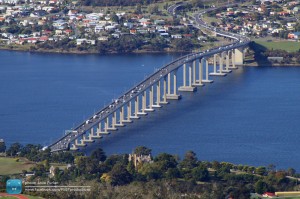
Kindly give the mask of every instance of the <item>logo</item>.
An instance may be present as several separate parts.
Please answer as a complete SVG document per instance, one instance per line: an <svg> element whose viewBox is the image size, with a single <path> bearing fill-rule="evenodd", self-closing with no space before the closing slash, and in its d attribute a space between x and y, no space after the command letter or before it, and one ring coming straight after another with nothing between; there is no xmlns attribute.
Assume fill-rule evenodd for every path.
<svg viewBox="0 0 300 199"><path fill-rule="evenodd" d="M22 191L22 181L18 179L9 179L6 183L6 192L9 194L20 194Z"/></svg>

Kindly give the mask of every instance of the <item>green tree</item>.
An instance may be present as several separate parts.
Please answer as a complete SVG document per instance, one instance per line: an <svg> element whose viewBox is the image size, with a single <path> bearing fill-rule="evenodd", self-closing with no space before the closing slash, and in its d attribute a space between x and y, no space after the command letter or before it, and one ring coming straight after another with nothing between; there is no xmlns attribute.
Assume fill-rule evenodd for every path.
<svg viewBox="0 0 300 199"><path fill-rule="evenodd" d="M152 150L144 146L139 146L135 148L134 153L135 154L139 156L142 155L150 155Z"/></svg>
<svg viewBox="0 0 300 199"><path fill-rule="evenodd" d="M115 164L111 171L110 170L109 174L111 177L111 184L115 186L118 185L124 185L130 183L132 180L132 176L126 169L123 164L117 163L119 164Z"/></svg>
<svg viewBox="0 0 300 199"><path fill-rule="evenodd" d="M201 7L201 9L204 5L202 0L192 0L191 4L192 2L193 7Z"/></svg>
<svg viewBox="0 0 300 199"><path fill-rule="evenodd" d="M126 168L128 172L132 175L133 175L137 172L136 171L133 161L129 161Z"/></svg>
<svg viewBox="0 0 300 199"><path fill-rule="evenodd" d="M268 170L264 167L260 166L261 167L257 167L255 171L256 174L261 175L266 175L267 171Z"/></svg>
<svg viewBox="0 0 300 199"><path fill-rule="evenodd" d="M135 13L138 14L142 14L142 9L141 4L138 4L136 7Z"/></svg>
<svg viewBox="0 0 300 199"><path fill-rule="evenodd" d="M173 155L165 153L162 153L160 154L154 158L154 162L156 162L159 167L160 167L161 171L165 172L166 171L170 168L174 168L176 167L178 163L176 159Z"/></svg>
<svg viewBox="0 0 300 199"><path fill-rule="evenodd" d="M267 191L268 189L268 184L262 180L258 180L255 184L255 192L261 194Z"/></svg>
<svg viewBox="0 0 300 199"><path fill-rule="evenodd" d="M111 20L114 22L119 23L119 18L114 12L111 16Z"/></svg>
<svg viewBox="0 0 300 199"><path fill-rule="evenodd" d="M174 39L172 42L172 44L176 50L180 50L185 51L192 50L194 46L192 40L190 39L184 38L182 39Z"/></svg>
<svg viewBox="0 0 300 199"><path fill-rule="evenodd" d="M19 143L13 143L7 151L7 154L11 156L16 156L18 152L20 152L22 145Z"/></svg>
<svg viewBox="0 0 300 199"><path fill-rule="evenodd" d="M163 174L161 170L159 165L156 163L146 163L144 164L143 164L141 168L140 168L138 172L145 176L147 180L151 180L152 179L156 180L162 178Z"/></svg>
<svg viewBox="0 0 300 199"><path fill-rule="evenodd" d="M188 151L185 155L185 157L180 164L180 167L186 169L192 169L198 165L198 161L196 155L196 153L192 151Z"/></svg>
<svg viewBox="0 0 300 199"><path fill-rule="evenodd" d="M156 4L148 7L148 12L152 14L158 14L159 12L158 4L157 6Z"/></svg>
<svg viewBox="0 0 300 199"><path fill-rule="evenodd" d="M165 175L167 179L171 179L180 178L181 176L180 172L178 168L169 168L166 173Z"/></svg>
<svg viewBox="0 0 300 199"><path fill-rule="evenodd" d="M192 172L193 180L198 181L208 181L209 179L209 173L207 169L208 168L203 167L205 166L199 165L201 166L198 166L192 169Z"/></svg>
<svg viewBox="0 0 300 199"><path fill-rule="evenodd" d="M6 148L5 142L3 141L4 142L0 142L0 153L1 153L5 152Z"/></svg>
<svg viewBox="0 0 300 199"><path fill-rule="evenodd" d="M292 168L288 168L287 173L289 176L294 176L296 174L296 170Z"/></svg>
<svg viewBox="0 0 300 199"><path fill-rule="evenodd" d="M106 156L104 151L100 148L98 148L92 152L91 155L91 159L97 159L95 160L100 161L102 162L106 160Z"/></svg>

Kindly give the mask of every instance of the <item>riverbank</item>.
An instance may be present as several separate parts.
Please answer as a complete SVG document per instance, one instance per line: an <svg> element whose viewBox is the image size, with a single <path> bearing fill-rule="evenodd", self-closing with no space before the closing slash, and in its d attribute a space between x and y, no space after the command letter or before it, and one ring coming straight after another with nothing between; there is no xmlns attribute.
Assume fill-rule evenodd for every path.
<svg viewBox="0 0 300 199"><path fill-rule="evenodd" d="M170 53L191 53L191 51L186 51L171 49L170 48L162 50L137 50L130 52L114 52L100 53L94 50L88 50L90 51L82 50L82 51L75 49L70 49L66 50L62 49L33 49L29 47L24 48L21 48L17 46L0 46L0 50L17 51L23 52L40 53L46 53L65 54L74 54L87 55L92 54L97 55L95 54L101 55L105 55L105 54L109 55L124 54L151 54Z"/></svg>
<svg viewBox="0 0 300 199"><path fill-rule="evenodd" d="M23 52L38 53L46 53L63 54L67 54L88 55L107 55L128 54L156 54L167 53L165 54L174 53L184 53L182 54L191 53L193 52L189 51L182 51L168 48L160 51L158 50L137 50L130 52L110 52L102 54L98 52L93 50L87 51L83 50L83 51L73 49L69 50L59 49L40 49L36 50L34 49L30 49L30 46L28 46L20 48L19 46L0 46L0 50L15 51ZM253 59L248 59L246 58L245 62L247 62L241 66L254 67L263 67L261 66L270 67L284 67L289 66L300 67L300 63L291 64L277 63L273 63L267 62L260 60L257 61Z"/></svg>

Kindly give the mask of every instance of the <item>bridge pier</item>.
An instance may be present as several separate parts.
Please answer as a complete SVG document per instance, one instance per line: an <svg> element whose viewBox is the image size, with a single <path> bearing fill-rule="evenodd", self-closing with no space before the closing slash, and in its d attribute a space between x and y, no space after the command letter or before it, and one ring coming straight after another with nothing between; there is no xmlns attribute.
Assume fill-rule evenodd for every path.
<svg viewBox="0 0 300 199"><path fill-rule="evenodd" d="M181 96L179 95L177 95L177 69L173 71L173 94L171 94L171 71L168 75L168 90L166 95L166 99L172 100L176 100L180 99Z"/></svg>
<svg viewBox="0 0 300 199"><path fill-rule="evenodd" d="M222 54L220 55L215 54L214 57L214 70L211 74L210 72L209 75L214 76L225 76L226 74L222 72L223 70L223 59ZM217 56L219 56L219 71L217 71Z"/></svg>
<svg viewBox="0 0 300 199"><path fill-rule="evenodd" d="M199 86L197 87L204 86L202 79L203 81L203 64L201 59L199 59L198 64L199 67L197 68L199 68L198 71L199 80L196 79L196 68L195 71L195 80L193 86ZM195 69L196 67L196 60L195 62Z"/></svg>
<svg viewBox="0 0 300 199"><path fill-rule="evenodd" d="M151 86L149 92L149 106L150 107L146 108L148 106L145 106L145 111L152 112L155 110L151 107L153 107L153 86ZM146 100L145 98L145 102L146 104Z"/></svg>
<svg viewBox="0 0 300 199"><path fill-rule="evenodd" d="M72 144L72 147L70 147L70 150L75 151L80 149L78 148L77 148L75 144Z"/></svg>
<svg viewBox="0 0 300 199"><path fill-rule="evenodd" d="M213 81L214 80L209 80L209 66L207 58L203 58L202 61L203 59L206 67L206 71L204 72L206 72L205 79L201 81L204 83L212 83Z"/></svg>
<svg viewBox="0 0 300 199"><path fill-rule="evenodd" d="M122 122L125 123L130 123L133 121L131 120L130 120L132 116L131 115L132 109L131 105L131 101L130 100L127 104L127 119L124 119L124 117Z"/></svg>
<svg viewBox="0 0 300 199"><path fill-rule="evenodd" d="M102 136L96 132L96 135L94 135L94 130L92 127L90 131L92 132L90 132L92 136L92 138L97 139L103 138L102 137ZM100 121L99 125L101 123Z"/></svg>
<svg viewBox="0 0 300 199"><path fill-rule="evenodd" d="M168 96L167 91L167 80L166 75L163 79L163 101L160 102L160 104L168 104L167 99L167 94Z"/></svg>
<svg viewBox="0 0 300 199"><path fill-rule="evenodd" d="M225 54L225 64L226 62L225 70L223 70L223 72L228 73L232 72L231 71L230 69L229 71L229 52L224 52Z"/></svg>
<svg viewBox="0 0 300 199"><path fill-rule="evenodd" d="M112 125L110 128L109 121L109 115L106 119L105 127L105 131L115 131L118 129L116 128L115 127L115 119L113 115L112 118Z"/></svg>
<svg viewBox="0 0 300 199"><path fill-rule="evenodd" d="M160 95L161 91L160 84L161 84L161 80L160 79L157 83L156 88L157 93L156 94L156 104L153 104L152 107L156 108L160 108L161 106L160 107L161 99Z"/></svg>
<svg viewBox="0 0 300 199"><path fill-rule="evenodd" d="M124 106L122 106L119 110L119 117L120 115L119 119L119 123L117 122L117 118L116 113L117 109L115 112L115 117L114 115L116 123L115 124L116 127L122 127L126 125L123 124L124 116Z"/></svg>
<svg viewBox="0 0 300 199"><path fill-rule="evenodd" d="M192 66L193 72L193 76L192 85L194 86L196 83L196 60L194 60Z"/></svg>
<svg viewBox="0 0 300 199"><path fill-rule="evenodd" d="M83 139L80 139L80 142L78 142L78 138L76 139L75 140L75 146L78 147L83 147L87 145L83 142Z"/></svg>
<svg viewBox="0 0 300 199"><path fill-rule="evenodd" d="M231 52L231 63L232 65L228 67L231 69L237 69L237 68L235 64L235 54L234 50L229 51Z"/></svg>
<svg viewBox="0 0 300 199"><path fill-rule="evenodd" d="M102 131L101 124L101 122L99 122L98 127L96 132L97 136L100 136L101 138L101 135L107 135L111 133L107 132L106 126L106 122L104 125L105 125L104 131Z"/></svg>
<svg viewBox="0 0 300 199"><path fill-rule="evenodd" d="M84 145L86 143L90 143L95 142L92 138L92 134L88 134L88 138L86 138L86 135L83 135L82 143L83 141Z"/></svg>
<svg viewBox="0 0 300 199"><path fill-rule="evenodd" d="M197 89L196 88L192 86L192 67L190 63L189 64L189 65L188 82L189 83L187 87L186 82L186 64L183 65L183 86L179 87L178 90L180 91L189 92L193 92Z"/></svg>
<svg viewBox="0 0 300 199"><path fill-rule="evenodd" d="M242 48L240 49L238 48L233 50L235 51L234 54L235 65L241 65L243 64L244 56L244 52Z"/></svg>
<svg viewBox="0 0 300 199"><path fill-rule="evenodd" d="M146 111L145 113L146 105L146 91L144 91L142 95L142 104L141 111L138 111L137 114L140 115L147 115Z"/></svg>
<svg viewBox="0 0 300 199"><path fill-rule="evenodd" d="M137 119L141 118L138 116L139 104L139 96L136 96L135 101L134 111L134 115L129 117L131 118L129 119Z"/></svg>

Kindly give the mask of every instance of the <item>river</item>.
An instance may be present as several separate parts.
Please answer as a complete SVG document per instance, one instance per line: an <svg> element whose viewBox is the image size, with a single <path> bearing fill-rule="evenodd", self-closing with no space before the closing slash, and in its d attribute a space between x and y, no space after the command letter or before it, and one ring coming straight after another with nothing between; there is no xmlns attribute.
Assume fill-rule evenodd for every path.
<svg viewBox="0 0 300 199"><path fill-rule="evenodd" d="M99 146L105 150L107 154L120 153L130 153L136 146L143 145L152 149L154 154L166 152L182 156L188 150L194 150L200 160L216 160L256 166L274 164L279 168L293 167L300 172L300 128L299 124L300 114L300 68L294 67L241 67L225 77L213 77L214 83L204 86L194 93L183 93L180 101L172 101L166 106L115 132L91 146L88 151ZM47 145L61 136L64 132L82 121L151 73L157 68L177 57L180 54L167 54L109 55L105 56L93 55L69 55L0 51L1 62L0 67L0 138L4 138L8 145L15 142ZM179 84L183 80L179 77Z"/></svg>

